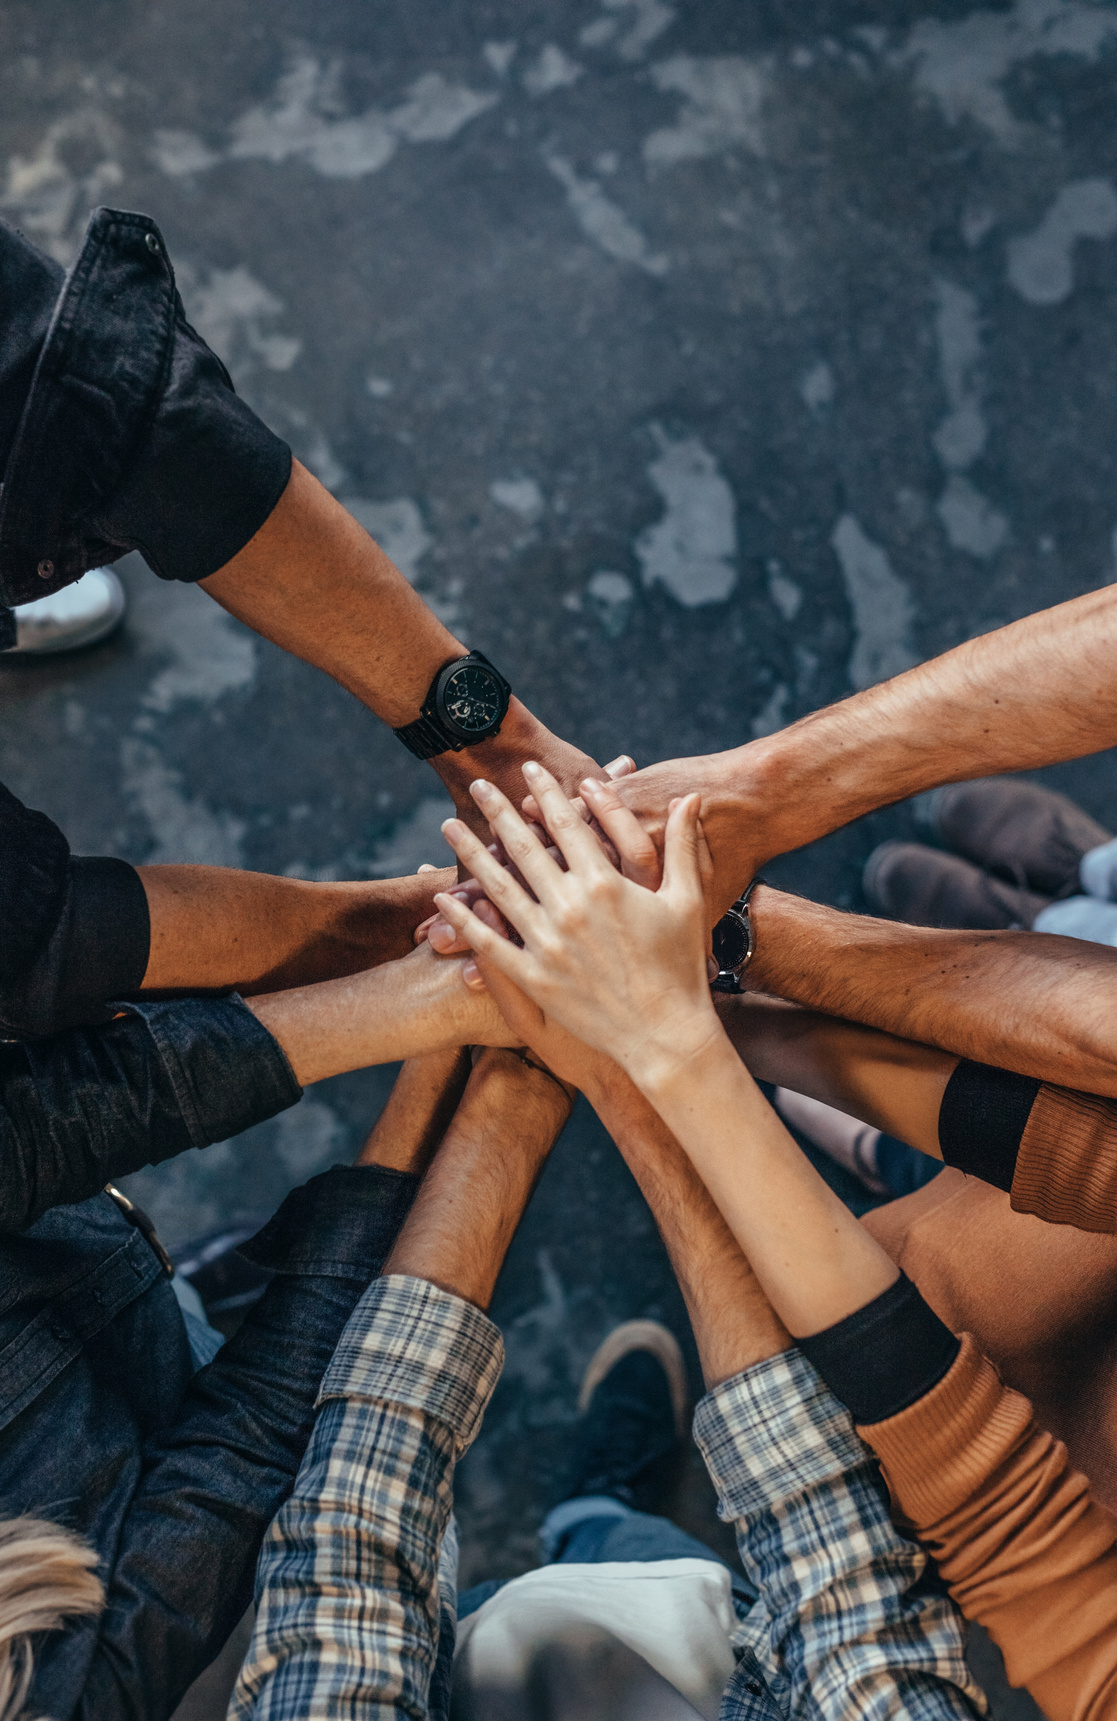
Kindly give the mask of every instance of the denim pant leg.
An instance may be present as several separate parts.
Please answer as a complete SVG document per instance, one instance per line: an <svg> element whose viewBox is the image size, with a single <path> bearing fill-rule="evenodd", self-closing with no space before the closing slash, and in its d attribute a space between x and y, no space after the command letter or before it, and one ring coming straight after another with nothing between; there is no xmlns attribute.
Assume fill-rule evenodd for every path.
<svg viewBox="0 0 1117 1721"><path fill-rule="evenodd" d="M606 1495L566 1501L555 1508L544 1522L540 1534L547 1560L557 1563L646 1562L693 1557L726 1566L719 1555L665 1517L639 1512ZM729 1566L737 1612L746 1611L756 1599L756 1593L741 1574Z"/></svg>

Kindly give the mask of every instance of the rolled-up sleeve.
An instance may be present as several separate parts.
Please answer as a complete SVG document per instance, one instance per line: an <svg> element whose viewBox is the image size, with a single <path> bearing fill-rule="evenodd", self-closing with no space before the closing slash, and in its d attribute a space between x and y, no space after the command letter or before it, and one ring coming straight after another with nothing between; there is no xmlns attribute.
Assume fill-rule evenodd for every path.
<svg viewBox="0 0 1117 1721"><path fill-rule="evenodd" d="M21 1231L53 1205L83 1201L113 1179L186 1150L225 1139L295 1103L302 1093L281 1047L237 996L215 999L188 999L129 1005L129 1013L99 1028L77 1029L43 1040L0 1047L0 1230Z"/></svg>
<svg viewBox="0 0 1117 1721"><path fill-rule="evenodd" d="M501 1367L504 1352L498 1331L476 1308L422 1280L398 1274L370 1286L348 1323L322 1383L314 1432L294 1489L265 1539L257 1577L257 1618L254 1636L230 1708L230 1721L301 1721L312 1714L356 1718L425 1716L440 1630L438 1558L449 1512L454 1464L474 1438Z"/></svg>
<svg viewBox="0 0 1117 1721"><path fill-rule="evenodd" d="M952 1602L927 1585L928 1560L917 1544L901 1536L890 1519L888 1495L871 1454L856 1434L851 1418L797 1348L755 1365L709 1394L697 1407L693 1431L719 1496L719 1514L734 1525L744 1571L761 1596L741 1630L773 1689L785 1696L787 1712L841 1721L852 1714L909 1717L914 1721L972 1721L986 1706L966 1667L962 1619Z"/></svg>
<svg viewBox="0 0 1117 1721"><path fill-rule="evenodd" d="M246 545L268 518L286 487L291 472L291 451L235 393L225 367L186 321L179 304L169 380L150 431L117 492L93 523L106 538L142 553L150 568L163 579L196 582L219 570Z"/></svg>

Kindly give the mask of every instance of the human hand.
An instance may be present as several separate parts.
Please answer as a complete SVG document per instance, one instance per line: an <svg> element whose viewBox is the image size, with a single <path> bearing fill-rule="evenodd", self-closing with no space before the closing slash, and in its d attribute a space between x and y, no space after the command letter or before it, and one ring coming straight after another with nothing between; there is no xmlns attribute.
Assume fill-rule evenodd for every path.
<svg viewBox="0 0 1117 1721"><path fill-rule="evenodd" d="M601 769L591 757L552 733L517 699L513 697L498 736L456 753L450 750L430 761L454 800L457 816L480 836L485 834L485 824L470 794L470 784L479 777L490 781L518 801L522 796L521 765L528 759L540 760L569 793L575 793L578 783L588 775L601 776Z"/></svg>
<svg viewBox="0 0 1117 1721"><path fill-rule="evenodd" d="M443 832L459 857L473 871L492 905L519 934L524 947L519 949L467 905L444 893L435 899L440 910L480 958L513 981L548 1016L579 1039L613 1058L637 1081L686 1060L721 1032L710 998L705 967L706 914L702 886L697 796L688 796L671 809L666 830L663 881L656 892L639 885L611 865L596 838L549 773L531 761L523 769L547 829L566 862L565 873L499 790L482 781L472 791L492 830L534 894L534 899L459 820L448 820ZM623 857L639 851L646 841L634 817L596 782L583 782L582 795L601 813L607 832Z"/></svg>
<svg viewBox="0 0 1117 1721"><path fill-rule="evenodd" d="M610 858L630 877L655 889L659 882L660 872L658 855L653 844L631 844L631 851L623 860L603 831L597 827L605 840ZM416 945L429 939L432 948L442 955L462 954L469 947L446 919L437 912L418 925L414 934ZM474 879L464 878L451 893L469 907L474 909L484 898L484 888ZM620 755L603 768L604 778L614 781L635 771L635 763L629 755ZM498 843L489 844L489 850L501 864L512 865ZM564 864L558 849L551 848L552 855L560 864ZM577 798L573 803L581 810L585 804ZM593 819L587 809L586 818ZM490 917L489 924L496 924Z"/></svg>
<svg viewBox="0 0 1117 1721"><path fill-rule="evenodd" d="M781 836L777 822L785 812L782 785L770 782L765 742L754 742L745 747L720 754L668 760L626 774L618 795L637 819L658 853L662 853L670 805L676 798L696 791L701 797L700 820L714 869L708 894L709 924L713 926L767 860L798 844L795 836ZM529 796L523 803L524 816L533 820L539 815L534 799Z"/></svg>

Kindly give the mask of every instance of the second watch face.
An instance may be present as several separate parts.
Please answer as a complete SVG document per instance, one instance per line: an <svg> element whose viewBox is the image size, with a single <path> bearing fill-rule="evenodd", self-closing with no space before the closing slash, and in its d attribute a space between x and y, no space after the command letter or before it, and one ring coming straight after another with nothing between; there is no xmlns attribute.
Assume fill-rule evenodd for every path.
<svg viewBox="0 0 1117 1721"><path fill-rule="evenodd" d="M463 737L479 736L492 729L502 720L504 704L501 685L494 673L483 665L469 663L455 670L441 689L440 704L445 717Z"/></svg>
<svg viewBox="0 0 1117 1721"><path fill-rule="evenodd" d="M735 972L743 962L748 952L749 936L747 925L738 913L730 911L714 927L712 937L712 951L721 972Z"/></svg>

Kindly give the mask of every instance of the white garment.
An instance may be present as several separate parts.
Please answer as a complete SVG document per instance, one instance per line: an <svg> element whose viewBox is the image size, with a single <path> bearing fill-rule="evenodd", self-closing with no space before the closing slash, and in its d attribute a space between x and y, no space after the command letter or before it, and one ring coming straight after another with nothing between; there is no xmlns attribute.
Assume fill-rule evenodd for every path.
<svg viewBox="0 0 1117 1721"><path fill-rule="evenodd" d="M1093 896L1082 895L1053 902L1042 910L1033 922L1032 931L1056 934L1117 947L1117 902L1102 901Z"/></svg>
<svg viewBox="0 0 1117 1721"><path fill-rule="evenodd" d="M674 1558L651 1562L559 1563L542 1567L509 1582L461 1624L456 1651L454 1689L468 1688L471 1713L533 1715L532 1693L544 1668L558 1676L563 1715L574 1721L582 1712L578 1689L612 1687L611 1713L638 1721L681 1721L698 1716L715 1721L735 1663L730 1637L737 1627L728 1569L700 1558Z"/></svg>

